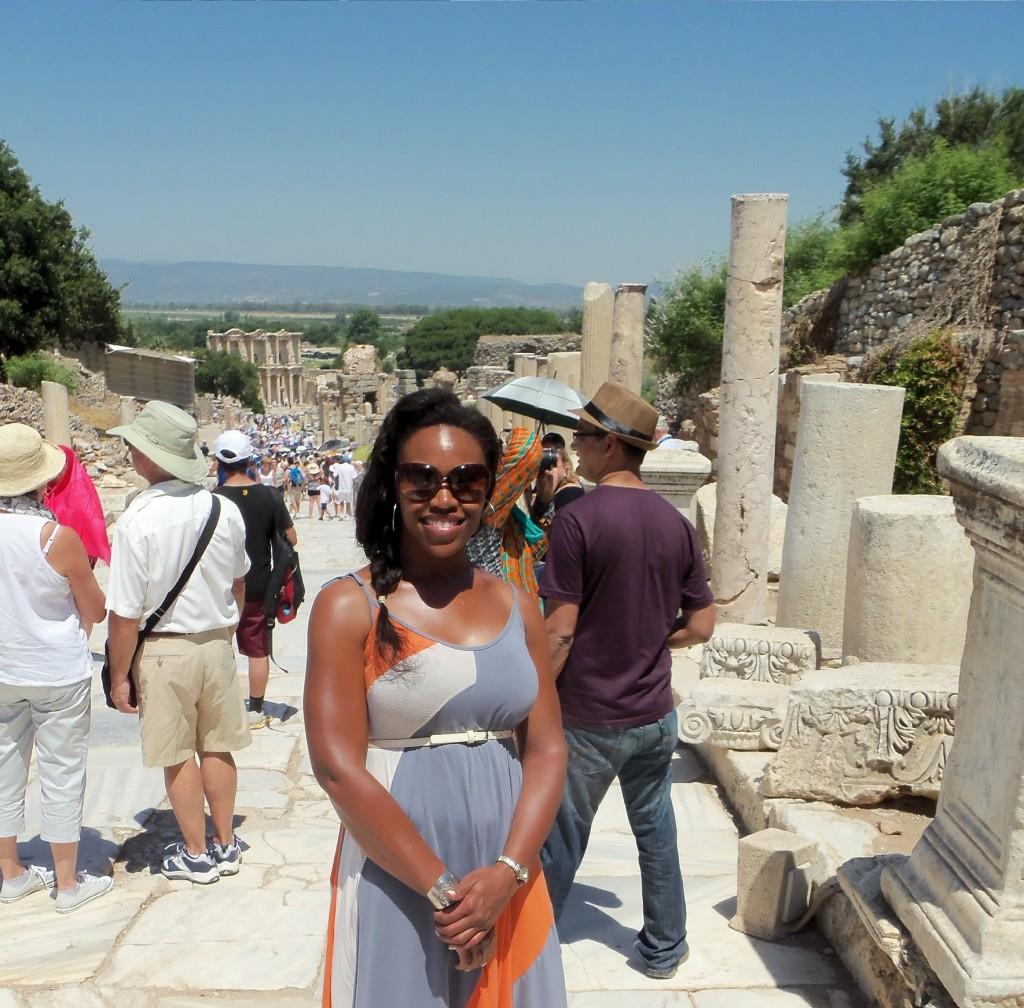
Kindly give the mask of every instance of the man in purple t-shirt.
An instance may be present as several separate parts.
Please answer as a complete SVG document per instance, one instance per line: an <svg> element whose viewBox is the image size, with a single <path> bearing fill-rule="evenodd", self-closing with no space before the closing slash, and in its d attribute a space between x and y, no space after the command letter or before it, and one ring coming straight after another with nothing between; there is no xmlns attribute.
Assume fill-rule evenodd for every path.
<svg viewBox="0 0 1024 1008"><path fill-rule="evenodd" d="M707 641L714 627L715 613L694 528L674 507L643 484L639 471L646 451L653 449L658 411L621 385L606 382L582 411L574 442L581 474L598 486L560 511L553 521L540 592L546 603L546 623L569 752L567 776L559 813L541 854L556 918L561 912L586 849L594 816L613 779L618 778L639 854L644 922L635 944L648 977L670 978L687 955L685 905L671 795L671 758L677 742L677 720L671 692L670 649Z"/></svg>

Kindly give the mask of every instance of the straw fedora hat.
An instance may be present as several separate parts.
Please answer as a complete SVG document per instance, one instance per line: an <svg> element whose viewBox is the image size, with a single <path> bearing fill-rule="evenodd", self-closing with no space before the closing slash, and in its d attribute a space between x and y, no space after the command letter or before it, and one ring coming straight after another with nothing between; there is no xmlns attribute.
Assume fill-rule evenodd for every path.
<svg viewBox="0 0 1024 1008"><path fill-rule="evenodd" d="M0 426L0 496L13 497L28 493L45 485L58 477L65 468L66 456L60 448L45 439L33 428L21 423L11 423Z"/></svg>
<svg viewBox="0 0 1024 1008"><path fill-rule="evenodd" d="M658 418L658 410L624 386L613 382L604 382L585 406L570 411L586 421L628 443L647 451L655 449L657 445L654 436Z"/></svg>
<svg viewBox="0 0 1024 1008"><path fill-rule="evenodd" d="M209 464L202 454L197 444L197 426L195 420L184 411L169 403L153 400L148 403L132 423L110 429L107 433L122 438L167 473L186 482L199 483L205 478Z"/></svg>

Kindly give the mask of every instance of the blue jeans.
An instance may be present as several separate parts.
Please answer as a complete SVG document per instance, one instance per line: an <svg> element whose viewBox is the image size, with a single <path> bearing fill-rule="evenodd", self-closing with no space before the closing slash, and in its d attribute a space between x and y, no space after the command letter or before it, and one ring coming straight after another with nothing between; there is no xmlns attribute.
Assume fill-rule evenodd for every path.
<svg viewBox="0 0 1024 1008"><path fill-rule="evenodd" d="M678 856L676 825L671 799L671 758L677 742L677 717L675 710L657 722L629 728L563 728L568 747L568 768L561 807L540 855L556 918L560 915L586 850L593 821L600 804L613 780L619 778L628 819L637 844L641 879L644 925L638 936L637 949L648 968L670 969L686 954L686 915L682 876Z"/></svg>

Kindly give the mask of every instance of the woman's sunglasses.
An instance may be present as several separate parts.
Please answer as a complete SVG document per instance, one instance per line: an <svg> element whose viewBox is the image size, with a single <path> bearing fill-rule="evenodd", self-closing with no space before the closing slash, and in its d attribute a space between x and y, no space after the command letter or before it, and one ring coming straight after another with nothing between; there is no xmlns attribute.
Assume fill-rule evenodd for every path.
<svg viewBox="0 0 1024 1008"><path fill-rule="evenodd" d="M431 500L443 486L447 486L453 497L461 503L482 503L486 498L491 486L491 473L486 465L476 463L457 466L444 475L429 464L410 462L398 464L396 482L398 491L409 500L421 503Z"/></svg>

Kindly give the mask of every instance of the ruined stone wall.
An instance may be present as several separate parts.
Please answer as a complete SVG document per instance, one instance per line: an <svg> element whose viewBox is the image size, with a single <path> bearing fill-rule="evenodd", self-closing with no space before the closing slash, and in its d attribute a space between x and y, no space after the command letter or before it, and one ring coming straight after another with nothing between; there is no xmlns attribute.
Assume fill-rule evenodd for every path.
<svg viewBox="0 0 1024 1008"><path fill-rule="evenodd" d="M488 366L512 371L512 358L515 353L527 353L545 356L553 352L581 350L582 337L578 334L570 333L556 334L506 336L502 335L484 335L479 338L474 355L473 366Z"/></svg>
<svg viewBox="0 0 1024 1008"><path fill-rule="evenodd" d="M964 434L999 436L1024 436L1024 330L1005 331L994 343L980 370L970 412L964 424Z"/></svg>
<svg viewBox="0 0 1024 1008"><path fill-rule="evenodd" d="M992 204L976 204L924 232L911 236L902 246L882 257L864 274L838 282L831 290L812 293L783 315L783 346L799 340L820 352L856 356L888 345L898 339L913 338L941 327L989 327L997 331L1024 327L1024 190L1015 190Z"/></svg>

